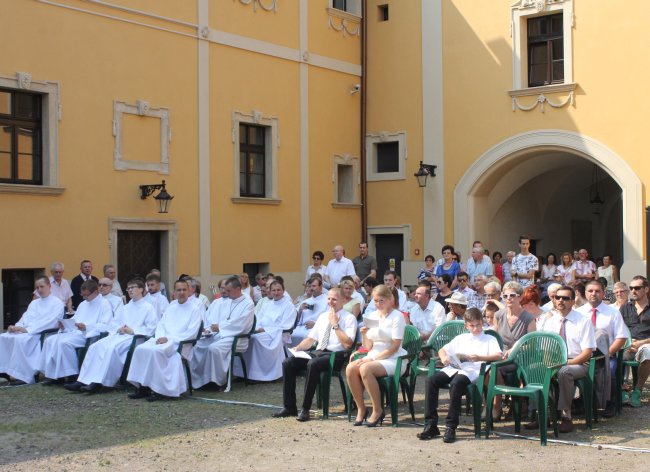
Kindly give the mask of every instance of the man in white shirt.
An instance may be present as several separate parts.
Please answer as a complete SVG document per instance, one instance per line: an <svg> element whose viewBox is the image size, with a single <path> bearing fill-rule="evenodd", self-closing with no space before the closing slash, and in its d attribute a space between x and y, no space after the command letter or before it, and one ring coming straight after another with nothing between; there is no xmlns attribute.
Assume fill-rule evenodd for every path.
<svg viewBox="0 0 650 472"><path fill-rule="evenodd" d="M524 289L534 283L535 272L539 269L539 262L536 256L529 252L530 244L530 237L522 235L518 239L521 252L513 260L510 272L512 276L513 280L517 281Z"/></svg>
<svg viewBox="0 0 650 472"><path fill-rule="evenodd" d="M116 296L121 297L125 296L118 280L116 276L116 269L114 265L110 264L103 265L103 270L104 276L112 281L112 288L111 293Z"/></svg>
<svg viewBox="0 0 650 472"><path fill-rule="evenodd" d="M329 261L327 265L327 274L325 277L332 287L338 286L341 278L346 275L352 276L356 275L352 261L344 256L344 248L340 245L336 245L332 251L334 258Z"/></svg>
<svg viewBox="0 0 650 472"><path fill-rule="evenodd" d="M51 285L47 276L40 276L35 281L35 286L38 297L30 303L26 311L17 323L8 327L7 332L0 335L0 373L4 373L3 377L16 379L11 384L15 385L35 382L35 376L38 372L41 349L40 344L40 332L56 328L63 315L63 302L51 292Z"/></svg>
<svg viewBox="0 0 650 472"><path fill-rule="evenodd" d="M555 310L555 315L544 324L543 331L553 332L560 335L566 342L568 353L568 363L558 371L559 396L557 406L561 414L560 432L565 433L571 432L574 428L571 417L571 406L575 389L575 381L588 376L589 362L596 347L596 343L593 326L590 321L578 312L572 309L574 304L575 292L573 288L568 286L562 286L557 292L555 296L556 305Z"/></svg>
<svg viewBox="0 0 650 472"><path fill-rule="evenodd" d="M172 397L178 397L189 388L183 366L181 354L176 351L181 341L192 339L197 337L204 311L199 301L190 301L190 283L185 280L178 280L174 285L175 300L170 304L156 328L154 337L137 347L134 352L127 379L131 383L137 387L137 391L128 396L133 399L146 398L150 401L157 401L161 396Z"/></svg>
<svg viewBox="0 0 650 472"><path fill-rule="evenodd" d="M79 367L76 348L84 347L87 339L95 337L108 330L113 317L113 313L110 303L99 294L97 281L87 280L81 286L80 291L84 300L79 305L75 314L70 320L66 320L66 325L59 321L59 334L49 336L45 341L40 357L40 371L48 378L53 380L78 375Z"/></svg>
<svg viewBox="0 0 650 472"><path fill-rule="evenodd" d="M484 250L482 246L477 246L472 249L472 255L468 260L466 266L466 271L469 275L470 279L470 284L474 285L474 277L479 274L484 275L487 277L493 275L493 266L489 257L485 255Z"/></svg>
<svg viewBox="0 0 650 472"><path fill-rule="evenodd" d="M297 412L295 391L297 374L306 368L306 376L302 408L297 420L302 422L310 420L309 413L321 372L329 368L331 353L335 351L334 370L340 370L345 360L344 351L352 347L355 337L357 326L357 320L352 314L342 309L343 303L343 296L339 288L330 289L327 295L327 302L329 309L321 314L306 338L294 350L299 352L310 350L316 341L318 344L316 350L309 353L307 358L298 357L294 354L290 354L282 363L283 377L283 398L284 408L272 416L277 417L296 416Z"/></svg>
<svg viewBox="0 0 650 472"><path fill-rule="evenodd" d="M159 320L161 319L164 312L169 305L169 301L167 299L161 292L161 284L160 275L151 272L146 278L146 284L148 292L143 299L152 304Z"/></svg>
<svg viewBox="0 0 650 472"><path fill-rule="evenodd" d="M327 292L323 291L322 286L322 280L317 276L312 276L307 283L308 287L307 289L311 296L301 303L298 309L297 324L291 335L291 339L290 346L298 345L308 334L314 326L316 321L321 314L327 310L328 298Z"/></svg>
<svg viewBox="0 0 650 472"><path fill-rule="evenodd" d="M613 417L615 413L615 403L609 400L613 395L611 381L616 373L616 356L627 340L630 334L619 310L614 306L603 303L605 293L603 285L597 280L591 280L586 284L585 291L588 303L584 304L576 310L588 319L594 328L597 345L600 352L606 356L606 364L610 368L597 369L595 380L596 395L598 402L598 408L605 409L603 417Z"/></svg>
<svg viewBox="0 0 650 472"><path fill-rule="evenodd" d="M384 273L384 284L390 289L396 286L397 278L397 274L395 271L389 270ZM408 300L406 295L401 289L397 288L398 294L398 305L397 309L401 311L405 311L406 305ZM364 313L371 313L377 310L373 299L371 299Z"/></svg>
<svg viewBox="0 0 650 472"><path fill-rule="evenodd" d="M64 270L64 264L59 262L53 262L50 269L51 275L49 278L51 286L51 291L53 295L60 299L63 303L67 312L72 312L72 299L73 293L71 289L69 281L63 278ZM34 299L36 299L37 295L36 293Z"/></svg>
<svg viewBox="0 0 650 472"><path fill-rule="evenodd" d="M446 314L443 306L431 298L431 293L429 284L424 284L420 283L415 291L415 306L411 309L410 316L411 323L418 329L421 338L423 342L427 341L435 329L441 324L446 321Z"/></svg>
<svg viewBox="0 0 650 472"><path fill-rule="evenodd" d="M460 271L457 275L457 279L458 285L454 291L463 294L467 298L476 292L469 286L469 275L465 272Z"/></svg>
<svg viewBox="0 0 650 472"><path fill-rule="evenodd" d="M203 337L196 344L190 364L192 383L196 389L211 382L222 388L228 382L226 391L230 391L229 377L228 373L230 368L232 345L235 336L249 333L253 325L254 319L254 306L250 297L243 294L241 281L237 276L231 276L222 283L224 296L212 302L204 317L204 328ZM238 340L237 351L242 352L247 350L249 341L247 337Z"/></svg>
<svg viewBox="0 0 650 472"><path fill-rule="evenodd" d="M596 278L597 270L595 263L587 259L588 257L588 253L586 249L580 249L578 252L578 260L574 261L573 266L573 279L577 282L581 282L585 283Z"/></svg>

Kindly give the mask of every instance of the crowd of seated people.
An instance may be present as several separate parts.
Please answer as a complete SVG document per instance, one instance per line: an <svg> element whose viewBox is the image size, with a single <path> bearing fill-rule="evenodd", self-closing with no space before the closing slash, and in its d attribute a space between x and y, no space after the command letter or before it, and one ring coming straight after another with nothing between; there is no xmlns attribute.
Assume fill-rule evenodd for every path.
<svg viewBox="0 0 650 472"><path fill-rule="evenodd" d="M294 416L306 422L319 376L333 352L337 370L343 368L357 410L354 426L380 426L385 416L377 378L394 374L397 358L405 354L402 344L406 324L415 326L424 345L440 325L451 320L463 320L467 332L440 349L441 370L426 382L425 430L417 436L426 440L438 436L438 388L451 385L445 442L454 442L460 409L459 397L469 383L474 382L481 363L506 358L521 337L535 331L555 332L565 340L569 362L558 371L560 432L573 431L572 409L576 381L588 375L588 362L595 353L602 354L603 364L596 377L596 404L604 417L613 417L617 354L627 343L624 358L640 363L626 399L633 408L641 405L641 394L650 372L650 316L647 279L637 275L627 285L620 281L610 256L604 256L600 267L589 260L587 250L563 253L556 266L554 254L541 261L530 252L530 237L519 237L520 252L506 251L506 259L491 260L480 242L475 242L470 259L463 265L453 247L445 244L440 261L428 255L417 285L403 289L399 275L391 269L383 273L383 285L377 279L377 264L362 242L359 257L349 260L341 246L335 246L331 262L324 264L322 251L316 251L305 281L305 291L294 300L286 291L281 275L258 274L252 287L247 274L233 275L220 281L212 303L201 292L201 281L183 274L170 289L171 302L158 271L127 281L124 297L115 290L115 266L106 265L102 279L92 277L92 262L83 260L73 284L63 279L64 264L52 263L52 276L36 278L34 297L23 317L0 336L0 374L13 385L32 384L41 377L49 384L62 384L70 391L91 394L116 386L123 379L136 388L129 398L154 400L180 396L189 389L188 379L197 389L210 384L229 390L231 376L245 376L240 362L231 363L233 339L244 334L234 348L248 366L247 377L255 381L284 380L284 408L276 417ZM295 392L296 373L307 370L302 408L298 411ZM504 415L501 398L497 396L492 407L492 421L499 421ZM492 373L500 384L517 369L510 365ZM485 337L484 328L495 331L504 345L495 351L492 338ZM357 347L367 355L348 363L348 354ZM530 402L531 420L525 427L536 429L535 402ZM468 358L459 364L453 362L460 352ZM371 409L365 405L364 392L370 397ZM86 352L80 363L79 350Z"/></svg>

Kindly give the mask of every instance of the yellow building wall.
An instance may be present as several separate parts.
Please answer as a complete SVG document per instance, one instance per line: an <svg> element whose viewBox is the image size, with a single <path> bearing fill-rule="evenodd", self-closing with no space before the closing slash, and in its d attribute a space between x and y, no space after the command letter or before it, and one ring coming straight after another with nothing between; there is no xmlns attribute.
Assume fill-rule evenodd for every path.
<svg viewBox="0 0 650 472"><path fill-rule="evenodd" d="M95 274L109 260L108 217L159 219L153 199L140 201L138 185L158 183L165 177L170 192L175 196L175 211L161 218L177 220L181 229L178 247L178 269L191 273L198 269L196 214L187 210L197 206L197 196L192 187L180 184L195 178L197 173L196 158L196 44L191 39L122 22L33 2L17 2L3 2L0 20L0 35L4 44L14 43L17 47L5 48L0 75L13 78L18 70L31 73L34 81L51 81L60 83L62 116L59 125L59 184L67 190L59 196L1 194L0 219L12 223L11 229L0 234L0 244L3 248L1 267L48 267L53 260L63 261L67 266L67 275L72 278L81 259L90 258L95 262ZM148 100L152 107L169 107L173 137L170 147L171 175L163 176L154 172L113 170L114 137L112 133L113 100L134 104L136 99ZM123 158L139 160L138 153L148 149L142 142L127 142L124 149L134 154ZM25 24L36 24L29 35L24 34ZM137 129L130 128L127 137L137 135ZM159 141L153 141L151 147L159 147ZM21 37L19 43L10 39Z"/></svg>
<svg viewBox="0 0 650 472"><path fill-rule="evenodd" d="M389 7L389 21L379 22L376 14L377 6L385 3L378 0L369 0L368 13L367 132L372 133L406 131L408 156L405 163L404 180L372 182L367 182L368 208L368 226L392 226L410 224L412 229L411 254L404 254L405 260L420 259L412 252L417 249L423 250L423 197L414 175L422 158L422 86L421 31L421 2L390 2Z"/></svg>
<svg viewBox="0 0 650 472"><path fill-rule="evenodd" d="M529 112L512 111L512 102L506 91L512 89L512 40L509 35L510 0L503 0L479 7L471 0L456 0L443 3L445 162L445 193L451 196L458 181L475 160L490 147L511 136L536 129L564 129L594 138L614 151L632 167L645 185L650 179L650 168L641 139L646 134L644 113L649 100L645 94L637 92L640 81L650 73L650 63L645 31L649 15L646 2L639 0L627 1L623 9L620 3L601 0L587 2L574 1L575 25L571 32L573 36L573 79L578 85L575 96L575 105L556 109L547 105L543 114L539 108ZM448 240L453 240L453 197L446 200L445 233ZM567 94L555 94L549 97L556 102L563 101ZM536 97L524 97L519 100L526 105L532 104Z"/></svg>

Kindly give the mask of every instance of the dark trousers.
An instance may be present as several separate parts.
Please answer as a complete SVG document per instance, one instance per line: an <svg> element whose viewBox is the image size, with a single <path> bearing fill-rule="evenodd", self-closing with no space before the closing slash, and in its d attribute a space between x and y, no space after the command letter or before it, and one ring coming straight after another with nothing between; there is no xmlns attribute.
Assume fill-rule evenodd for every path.
<svg viewBox="0 0 650 472"><path fill-rule="evenodd" d="M312 359L308 360L291 356L286 358L283 362L283 397L284 407L290 410L296 410L296 395L295 391L297 374L306 369L306 377L304 389L303 409L310 410L312 402L321 373L329 368L330 351L316 350L311 353ZM338 352L335 354L334 369L339 371L344 361L344 352Z"/></svg>
<svg viewBox="0 0 650 472"><path fill-rule="evenodd" d="M457 373L451 377L444 372L438 371L431 377L427 377L425 388L425 420L427 424L438 425L438 411L439 391L441 387L449 385L450 395L450 404L446 421L446 426L454 428L458 427L462 401L462 398L466 391L467 387L471 382L467 376Z"/></svg>

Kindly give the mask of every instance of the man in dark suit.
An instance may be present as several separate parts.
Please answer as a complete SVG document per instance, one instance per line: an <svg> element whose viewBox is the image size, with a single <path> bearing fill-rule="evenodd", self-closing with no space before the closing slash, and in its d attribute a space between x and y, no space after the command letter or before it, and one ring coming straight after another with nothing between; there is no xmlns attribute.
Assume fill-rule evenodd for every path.
<svg viewBox="0 0 650 472"><path fill-rule="evenodd" d="M83 260L80 265L80 274L73 278L70 283L71 289L73 293L72 300L72 304L73 310L77 311L76 310L79 304L83 301L83 297L81 295L81 286L85 281L90 280L99 281L96 277L91 275L93 268L91 260Z"/></svg>

